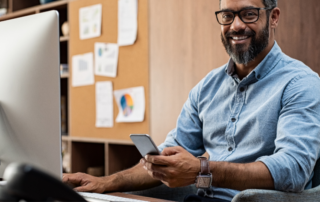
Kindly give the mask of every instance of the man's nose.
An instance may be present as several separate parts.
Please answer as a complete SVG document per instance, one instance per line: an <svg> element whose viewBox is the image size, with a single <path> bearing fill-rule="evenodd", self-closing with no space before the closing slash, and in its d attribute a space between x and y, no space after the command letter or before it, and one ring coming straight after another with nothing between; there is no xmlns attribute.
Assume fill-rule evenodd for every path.
<svg viewBox="0 0 320 202"><path fill-rule="evenodd" d="M245 30L246 26L246 24L242 21L238 15L236 15L234 20L230 27L230 29L237 32L241 30Z"/></svg>

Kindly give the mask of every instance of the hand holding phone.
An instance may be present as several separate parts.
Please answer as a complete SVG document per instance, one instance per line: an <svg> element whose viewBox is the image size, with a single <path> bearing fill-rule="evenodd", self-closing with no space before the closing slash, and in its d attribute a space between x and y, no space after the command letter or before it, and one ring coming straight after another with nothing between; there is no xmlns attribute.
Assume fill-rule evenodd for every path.
<svg viewBox="0 0 320 202"><path fill-rule="evenodd" d="M144 157L148 154L155 155L160 155L160 153L157 147L149 135L145 134L131 134L130 137L133 142L141 154L143 158Z"/></svg>

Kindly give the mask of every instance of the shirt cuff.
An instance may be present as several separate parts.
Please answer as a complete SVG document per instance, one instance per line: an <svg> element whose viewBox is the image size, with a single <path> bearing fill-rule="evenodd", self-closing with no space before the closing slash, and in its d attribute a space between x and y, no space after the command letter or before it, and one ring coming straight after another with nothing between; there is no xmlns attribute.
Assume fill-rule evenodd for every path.
<svg viewBox="0 0 320 202"><path fill-rule="evenodd" d="M295 169L296 165L289 159L278 153L277 153L270 156L264 156L257 159L256 161L259 161L265 164L269 170L273 178L274 182L275 190L291 192L299 192L303 190L305 186L298 186L305 183L305 180L299 179L301 175L297 169ZM299 184L298 181L302 181Z"/></svg>

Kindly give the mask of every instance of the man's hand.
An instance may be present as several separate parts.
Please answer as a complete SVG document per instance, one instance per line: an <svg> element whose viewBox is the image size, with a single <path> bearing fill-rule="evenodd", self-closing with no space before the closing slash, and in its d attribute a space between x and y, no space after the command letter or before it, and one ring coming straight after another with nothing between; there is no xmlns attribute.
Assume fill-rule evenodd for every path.
<svg viewBox="0 0 320 202"><path fill-rule="evenodd" d="M145 169L147 170L149 175L155 179L160 180L166 185L171 188L176 187L180 187L189 185L195 183L196 177L200 171L200 163L199 159L198 159L181 147L173 147L165 148L161 154L162 155L146 155L145 159L140 160L142 165L143 163Z"/></svg>
<svg viewBox="0 0 320 202"><path fill-rule="evenodd" d="M79 192L87 192L102 193L106 191L106 187L107 183L108 180L104 177L95 177L87 174L81 173L76 173L74 174L63 174L63 178L62 181L67 184L70 184L76 187L75 190Z"/></svg>
<svg viewBox="0 0 320 202"><path fill-rule="evenodd" d="M82 173L68 174L64 174L62 180L64 183L72 185L74 187L76 187L75 190L81 192L91 192L98 193L119 191L123 192L128 191L134 191L147 189L159 186L161 182L150 177L141 164L137 164L137 165L131 168L114 174L109 176L101 177L96 177L86 174Z"/></svg>

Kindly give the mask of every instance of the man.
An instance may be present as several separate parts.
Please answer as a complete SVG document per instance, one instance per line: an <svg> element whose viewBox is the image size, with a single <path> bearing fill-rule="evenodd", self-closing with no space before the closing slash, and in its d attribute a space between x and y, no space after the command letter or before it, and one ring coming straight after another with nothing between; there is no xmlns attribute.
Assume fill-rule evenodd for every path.
<svg viewBox="0 0 320 202"><path fill-rule="evenodd" d="M163 154L159 156L147 155L139 164L128 170L107 177L97 178L83 174L64 175L64 181L78 185L77 191L89 191L101 193L107 191L128 191L145 189L159 185L163 183L170 187L180 187L194 184L195 180L201 183L200 187L211 190L203 200L210 198L214 201L230 201L239 191L252 188L261 189L272 189L290 192L299 192L312 186L313 169L319 156L320 142L320 81L318 75L302 63L285 55L275 41L275 30L278 25L280 11L277 7L277 0L220 0L220 11L216 12L218 22L221 26L221 38L226 50L231 58L227 64L210 72L199 84L192 89L179 117L176 128L169 133L165 141L159 148ZM210 161L201 160L204 166L208 162L210 170L204 174L212 173L212 182L208 185L206 180L211 179L210 175L198 176L201 169L199 156L206 152L210 155Z"/></svg>

